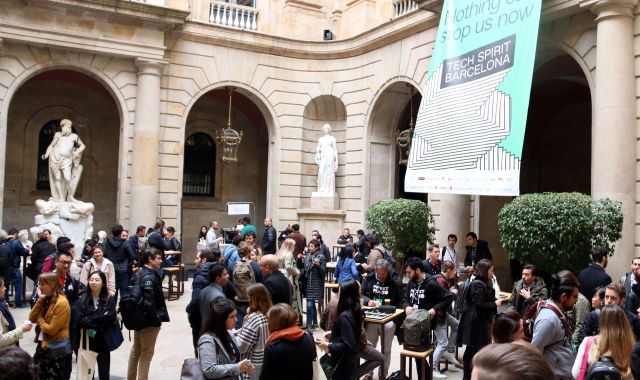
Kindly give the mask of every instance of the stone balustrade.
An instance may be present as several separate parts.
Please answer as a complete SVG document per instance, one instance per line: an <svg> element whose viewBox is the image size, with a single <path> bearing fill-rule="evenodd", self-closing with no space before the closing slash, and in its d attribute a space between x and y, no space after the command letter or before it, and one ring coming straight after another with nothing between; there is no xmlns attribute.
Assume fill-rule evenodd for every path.
<svg viewBox="0 0 640 380"><path fill-rule="evenodd" d="M393 18L397 18L406 14L414 11L418 9L418 3L413 0L394 0L393 3L394 10L393 14Z"/></svg>
<svg viewBox="0 0 640 380"><path fill-rule="evenodd" d="M257 22L258 14L258 10L252 7L228 3L220 1L212 1L210 4L209 22L218 25L231 28L242 29L254 31L258 28Z"/></svg>

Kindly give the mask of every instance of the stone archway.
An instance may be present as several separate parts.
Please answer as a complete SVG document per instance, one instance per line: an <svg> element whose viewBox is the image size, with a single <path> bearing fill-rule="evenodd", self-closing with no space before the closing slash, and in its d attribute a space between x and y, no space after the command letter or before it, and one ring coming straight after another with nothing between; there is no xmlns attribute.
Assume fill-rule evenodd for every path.
<svg viewBox="0 0 640 380"><path fill-rule="evenodd" d="M182 164L181 182L183 186L182 193L181 211L183 247L196 247L199 228L203 225L208 226L210 221L214 219L218 221L221 228L235 227L242 215L227 215L227 202L254 202L256 211L247 215L260 232L267 210L269 155L269 131L265 117L249 92L236 88L233 93L232 106L232 128L243 133L243 138L237 153L238 162L226 165L221 162L221 149L216 150L215 164L213 190L210 194L194 194L184 190L184 168L189 165ZM189 137L195 134L205 135L215 141L216 133L227 125L229 100L228 87L219 87L202 94L191 106L185 124L185 143L189 143ZM191 263L190 258L185 258L185 263ZM259 232L258 240L263 237Z"/></svg>
<svg viewBox="0 0 640 380"><path fill-rule="evenodd" d="M106 229L117 222L118 198L119 154L113 154L114 148L120 147L120 112L115 99L104 85L92 77L79 71L65 68L48 70L35 75L23 83L12 97L7 117L7 134L3 215L3 225L24 228L33 226L36 210L34 205L35 199L48 199L50 191L37 188L38 142L41 129L49 122L65 118L72 120L74 128L87 147L82 158L84 169L76 195L80 200L95 203L94 229Z"/></svg>
<svg viewBox="0 0 640 380"><path fill-rule="evenodd" d="M408 129L411 116L415 122L421 99L421 93L414 83L407 81L397 81L390 84L380 92L373 106L368 124L367 169L365 210L369 205L382 200L402 197L427 201L427 194L408 193L404 191L404 174L407 168L399 164L399 154L396 142L396 131ZM413 88L413 98L410 96ZM411 108L413 108L413 115L411 115ZM410 106L413 100L413 107Z"/></svg>

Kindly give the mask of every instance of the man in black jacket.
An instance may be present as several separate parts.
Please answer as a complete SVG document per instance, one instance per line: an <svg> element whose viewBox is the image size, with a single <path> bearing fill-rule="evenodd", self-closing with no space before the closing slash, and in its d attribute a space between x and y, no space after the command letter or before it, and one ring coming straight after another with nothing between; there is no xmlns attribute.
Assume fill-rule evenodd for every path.
<svg viewBox="0 0 640 380"><path fill-rule="evenodd" d="M262 282L269 292L272 300L272 304L282 303L291 304L292 296L292 286L289 281L279 269L277 257L273 255L264 255L260 262L260 268L263 279Z"/></svg>
<svg viewBox="0 0 640 380"><path fill-rule="evenodd" d="M38 239L32 247L31 263L34 267L33 271L34 279L33 277L34 283L42 271L46 257L55 252L56 252L56 246L50 242L51 236L51 231L45 228L41 233L37 234Z"/></svg>
<svg viewBox="0 0 640 380"><path fill-rule="evenodd" d="M578 335L578 341L574 343L579 346L584 338L590 336L596 336L599 332L600 309L597 309L590 312L587 316L582 326ZM624 308L624 301L626 293L624 286L616 283L611 283L606 286L604 305L617 305ZM635 314L624 309L635 337L636 341L640 340L640 321Z"/></svg>
<svg viewBox="0 0 640 380"><path fill-rule="evenodd" d="M625 288L626 293L625 302L625 309L634 314L640 315L640 289L638 285L640 282L640 257L634 257L632 261L631 271L622 276L621 281Z"/></svg>
<svg viewBox="0 0 640 380"><path fill-rule="evenodd" d="M375 266L375 270L365 277L362 284L362 292L363 303L367 306L375 307L382 303L392 305L396 307L401 307L402 301L402 286L399 280L394 280L391 275L391 267L388 261L384 259L379 259ZM383 325L371 323L365 324L367 339L375 349L378 340L382 335L381 349L384 356L384 364L379 370L379 379L386 379L390 363L392 343L396 327L394 320ZM373 372L368 373L372 379Z"/></svg>
<svg viewBox="0 0 640 380"><path fill-rule="evenodd" d="M478 240L476 233L470 231L466 236L466 240L467 244L466 249L466 256L464 262L467 272L472 271L475 266L480 260L485 259L492 260L492 255L488 247L488 243L483 240Z"/></svg>
<svg viewBox="0 0 640 380"><path fill-rule="evenodd" d="M131 264L137 260L136 254L133 251L130 244L125 240L120 237L124 226L117 224L112 227L112 237L105 239L103 243L104 251L104 257L113 262L115 271L116 298L119 293L127 289L129 285L131 277Z"/></svg>
<svg viewBox="0 0 640 380"><path fill-rule="evenodd" d="M608 263L608 249L596 247L592 249L591 256L593 263L588 267L582 270L578 275L579 289L580 293L584 295L589 300L591 300L596 288L610 284L612 281L611 277L604 271Z"/></svg>
<svg viewBox="0 0 640 380"><path fill-rule="evenodd" d="M454 300L454 295L440 284L435 277L427 276L424 270L423 262L418 257L411 257L407 260L405 272L409 280L403 299L402 306L408 316L418 309L428 310L431 320L431 328L435 329L437 319L442 320L448 308ZM419 375L421 372L422 360L416 359L416 368Z"/></svg>
<svg viewBox="0 0 640 380"><path fill-rule="evenodd" d="M147 379L150 365L153 355L155 344L163 322L169 322L169 318L163 294L161 281L157 271L160 267L162 263L162 257L159 250L152 248L147 248L143 253L141 258L143 265L136 275L141 287L142 297L144 305L146 326L140 330L134 332L134 341L131 350L128 365L128 379Z"/></svg>
<svg viewBox="0 0 640 380"><path fill-rule="evenodd" d="M262 250L263 254L275 254L277 250L276 239L277 241L277 230L273 227L271 218L268 217L264 219L264 224L265 230L262 241Z"/></svg>
<svg viewBox="0 0 640 380"><path fill-rule="evenodd" d="M197 357L198 353L197 344L202 326L202 320L199 305L199 297L201 290L210 284L209 277L209 272L210 266L216 263L220 257L220 253L218 249L214 249L204 248L196 254L195 262L196 270L192 284L192 294L190 302L186 307L186 311L188 315L188 320L192 329L193 344L196 356ZM214 250L217 251L217 258L214 259Z"/></svg>

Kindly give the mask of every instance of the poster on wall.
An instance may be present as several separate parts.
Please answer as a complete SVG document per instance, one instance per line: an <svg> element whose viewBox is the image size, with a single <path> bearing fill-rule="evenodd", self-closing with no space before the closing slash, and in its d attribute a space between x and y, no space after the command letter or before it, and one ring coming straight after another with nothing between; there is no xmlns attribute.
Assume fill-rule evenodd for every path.
<svg viewBox="0 0 640 380"><path fill-rule="evenodd" d="M421 103L418 113L405 179L405 190L412 192L519 196L519 176L542 0L445 0Z"/></svg>

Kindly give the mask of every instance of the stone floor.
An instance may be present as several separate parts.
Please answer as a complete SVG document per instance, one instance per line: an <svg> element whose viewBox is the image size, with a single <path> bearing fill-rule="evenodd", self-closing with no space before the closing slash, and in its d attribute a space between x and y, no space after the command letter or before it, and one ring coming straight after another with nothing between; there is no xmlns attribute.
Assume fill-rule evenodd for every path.
<svg viewBox="0 0 640 380"><path fill-rule="evenodd" d="M185 285L186 293L178 300L166 302L171 320L171 323L164 323L158 338L149 376L150 380L176 380L180 378L180 371L184 359L194 356L191 338L191 330L188 323L185 308L190 299L191 289L191 279ZM124 329L125 341L119 349L111 353L111 379L115 380L126 379L128 359L132 341L129 341L128 330ZM390 369L389 374L400 369L399 353L401 349L396 339L394 339ZM21 348L31 354L35 353L34 333L32 329L20 343ZM29 309L11 309L17 324L27 319ZM462 371L454 368L456 372L450 371L446 372L448 379L462 379ZM323 331L317 330L314 335L321 336ZM417 378L414 363L413 378ZM75 362L72 379L75 379ZM378 379L375 373L374 379Z"/></svg>

